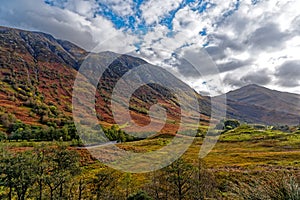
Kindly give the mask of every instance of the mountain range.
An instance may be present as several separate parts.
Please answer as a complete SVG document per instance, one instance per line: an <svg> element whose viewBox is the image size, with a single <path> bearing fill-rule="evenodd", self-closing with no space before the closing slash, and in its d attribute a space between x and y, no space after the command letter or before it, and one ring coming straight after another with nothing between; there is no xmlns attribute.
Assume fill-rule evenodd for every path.
<svg viewBox="0 0 300 200"><path fill-rule="evenodd" d="M300 106L300 95L286 92L282 92L274 90L269 89L255 84L251 84L236 90L228 92L226 95L227 103L227 117L237 119L250 123L259 123L271 125L298 125L300 121ZM215 97L216 99L225 96Z"/></svg>
<svg viewBox="0 0 300 200"><path fill-rule="evenodd" d="M26 124L41 126L48 126L52 124L60 126L68 121L72 121L72 95L74 82L80 66L91 53L70 42L57 39L48 34L21 30L5 27L0 27L0 126L0 130L5 130L5 120L9 120L7 115ZM119 55L112 52L102 52L91 54L97 58L99 64L98 69L104 66L106 61L117 55L117 59L112 62L104 72L97 87L95 108L100 123L104 126L109 126L115 123L111 107L111 98L114 88L119 80L129 71L141 65L151 65L142 74L134 74L137 80L149 79L155 81L159 75L165 84L174 88L179 87L183 89L181 95L188 99L195 96L200 106L200 112L196 113L201 119L200 123L205 125L209 122L210 114L210 97L200 95L186 84L162 68L148 64L145 60L127 55ZM226 94L227 100L227 117L252 123L297 125L300 120L299 95L276 91L255 85L250 85ZM131 116L134 121L142 126L149 124L150 120L148 111L151 106L158 103L167 111L167 123L162 127L161 133L175 134L180 122L181 111L178 98L172 89L166 88L159 84L149 83L137 89L130 99L129 107ZM129 90L133 82L124 82L124 91ZM93 74L96 68L90 68L87 74ZM225 96L212 97L216 100Z"/></svg>

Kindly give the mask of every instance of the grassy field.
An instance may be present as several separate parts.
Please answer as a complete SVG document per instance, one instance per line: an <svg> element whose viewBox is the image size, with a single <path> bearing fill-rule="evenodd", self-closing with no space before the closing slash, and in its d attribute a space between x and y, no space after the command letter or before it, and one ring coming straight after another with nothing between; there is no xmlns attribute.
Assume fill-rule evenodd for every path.
<svg viewBox="0 0 300 200"><path fill-rule="evenodd" d="M236 129L222 133L217 143L213 149L204 159L208 167L218 170L224 169L259 170L263 168L287 168L287 169L300 167L300 135L298 132L288 133L272 130L257 130L248 126L242 126ZM157 138L153 139L119 144L122 149L138 152L147 152L159 149L170 142L171 138ZM189 160L195 160L198 156L200 148L203 142L203 138L195 138L194 142L183 156Z"/></svg>
<svg viewBox="0 0 300 200"><path fill-rule="evenodd" d="M248 183L254 180L260 181L265 179L265 177L276 176L276 178L280 177L280 174L290 174L298 176L300 172L300 136L299 132L289 133L285 133L280 131L270 130L257 130L248 126L242 126L238 128L224 133L219 138L218 142L210 153L203 159L205 164L209 171L213 173L217 180L222 198L223 199L241 199L228 191L228 188L233 187L229 184L237 180L242 183ZM129 149L141 152L156 150L169 143L170 138L156 138L158 139L147 140L123 144L119 145L125 149ZM203 138L195 138L194 142L182 157L192 163L193 163L197 160L200 148L203 142Z"/></svg>
<svg viewBox="0 0 300 200"><path fill-rule="evenodd" d="M203 159L206 167L216 177L220 195L224 199L241 199L228 192L228 188L231 187L230 183L236 180L247 183L256 180L263 180L263 175L268 174L279 174L286 173L298 175L300 171L300 133L297 131L290 133L266 129L262 130L256 129L246 125L243 125L233 130L227 131L221 134L217 143L210 153ZM170 136L123 143L116 144L121 148L125 150L139 153L155 151L160 149L171 142L172 138ZM84 165L83 169L85 176L92 177L100 171L104 169L104 165L92 159L87 150L77 149L83 159ZM47 146L56 145L52 142L2 142L0 146L15 151L21 151L28 150L41 145ZM203 142L203 138L197 137L183 156L185 160L191 163L195 163L198 159L199 151ZM142 188L145 183L149 182L147 174L133 174L132 178L135 184L134 188ZM70 142L65 142L66 145L70 145ZM76 147L69 147L75 150ZM138 168L139 163L136 163Z"/></svg>
<svg viewBox="0 0 300 200"><path fill-rule="evenodd" d="M213 168L215 171L224 169L231 170L258 170L266 168L279 168L296 169L300 168L300 132L288 133L272 130L258 130L245 125L221 134L217 143L213 149L204 159L204 160L209 168ZM157 150L170 143L172 139L171 136L151 139L117 144L121 149L137 152L148 152ZM53 144L53 142L8 142L0 142L1 147L15 148L30 147L35 147L41 145L47 146ZM188 160L195 160L198 156L200 148L203 142L203 138L195 138L194 142L183 156ZM67 146L72 142L64 142Z"/></svg>

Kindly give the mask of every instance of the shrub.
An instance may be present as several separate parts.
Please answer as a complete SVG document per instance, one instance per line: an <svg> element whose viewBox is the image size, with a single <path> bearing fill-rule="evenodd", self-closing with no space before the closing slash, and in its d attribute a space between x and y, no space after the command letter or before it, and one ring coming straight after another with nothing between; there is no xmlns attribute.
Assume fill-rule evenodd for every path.
<svg viewBox="0 0 300 200"><path fill-rule="evenodd" d="M215 129L220 130L231 130L236 128L240 126L240 122L237 120L232 119L228 119L226 120L222 120L216 125Z"/></svg>
<svg viewBox="0 0 300 200"><path fill-rule="evenodd" d="M234 183L231 188L235 194L239 195L243 199L274 199L281 200L292 199L290 200L296 199L300 199L300 189L299 182L295 176L291 175L284 175L283 173L268 174L257 179L257 177L253 178L253 179L246 182L237 181L235 185Z"/></svg>
<svg viewBox="0 0 300 200"><path fill-rule="evenodd" d="M16 122L16 118L13 114L9 113L3 113L5 112L1 113L0 111L0 124L2 124L5 128L9 128L12 124Z"/></svg>
<svg viewBox="0 0 300 200"><path fill-rule="evenodd" d="M227 126L230 128L232 129L226 129L229 130L236 128L240 126L240 122L237 120L229 119L224 122L225 129Z"/></svg>
<svg viewBox="0 0 300 200"><path fill-rule="evenodd" d="M149 196L148 195L148 194L143 191L139 191L136 193L131 195L126 199L129 200L151 200L153 199Z"/></svg>
<svg viewBox="0 0 300 200"><path fill-rule="evenodd" d="M7 137L6 133L5 133L1 131L0 132L0 141L6 140L7 138Z"/></svg>

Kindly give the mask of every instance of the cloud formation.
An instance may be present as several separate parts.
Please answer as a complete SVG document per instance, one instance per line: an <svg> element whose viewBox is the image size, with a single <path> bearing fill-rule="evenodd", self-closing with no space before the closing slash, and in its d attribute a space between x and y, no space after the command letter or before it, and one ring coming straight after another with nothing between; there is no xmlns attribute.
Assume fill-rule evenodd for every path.
<svg viewBox="0 0 300 200"><path fill-rule="evenodd" d="M236 75L238 74L230 73L226 74L225 78L224 79L224 83L234 87L242 87L251 84L265 85L269 84L272 80L267 70L260 70L258 71L250 72L242 76Z"/></svg>
<svg viewBox="0 0 300 200"><path fill-rule="evenodd" d="M91 50L100 43L102 43L95 51L108 50L119 52L127 52L136 49L139 54L152 63L172 70L185 81L198 90L208 92L207 87L218 88L214 80L218 78L222 80L226 91L236 88L249 83L256 83L277 89L300 93L300 86L297 80L299 65L298 53L300 49L300 2L296 0L284 1L275 0L271 1L267 0L256 1L248 0L243 1L233 0L223 1L207 0L203 1L193 0L176 0L168 1L148 0L92 0L88 1L76 0L30 0L24 1L18 0L2 1L0 8L0 25L9 26L49 33L60 39L70 40L86 49ZM203 58L201 63L202 71L207 71L204 76L197 76L191 67L180 60L174 61L174 54L179 56L201 48L205 49L211 58ZM219 70L219 74L211 74L209 69L211 65L207 64L209 59L215 62L215 67Z"/></svg>
<svg viewBox="0 0 300 200"><path fill-rule="evenodd" d="M289 61L284 63L276 69L276 73L275 74L277 79L277 83L282 86L285 87L295 87L299 86L300 82L300 78L299 80L300 74L300 60L295 60L297 61Z"/></svg>

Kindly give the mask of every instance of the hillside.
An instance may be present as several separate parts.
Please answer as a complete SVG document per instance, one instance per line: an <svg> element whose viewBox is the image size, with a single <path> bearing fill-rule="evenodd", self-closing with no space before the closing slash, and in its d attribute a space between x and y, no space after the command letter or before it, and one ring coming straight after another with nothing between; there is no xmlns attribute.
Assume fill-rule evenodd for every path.
<svg viewBox="0 0 300 200"><path fill-rule="evenodd" d="M183 114L191 116L190 123L194 128L197 116L201 115L201 123L207 126L210 114L210 98L200 96L190 87L162 68L151 65L142 59L126 55L121 55L111 52L91 53L69 42L56 39L50 35L44 33L27 31L3 27L0 27L0 120L1 124L0 131L11 132L17 128L11 126L15 123L23 123L31 126L60 128L73 122L72 107L72 95L74 82L79 69L89 54L98 63L86 69L86 79L90 79L95 71L101 71L110 59L115 58L104 72L97 87L95 107L100 124L108 128L115 123L111 107L111 95L120 78L130 72L134 78L122 82L122 91L128 91L138 82L147 80L149 83L135 90L130 98L129 108L125 107L122 97L117 109L124 113L130 110L130 114L133 121L143 127L150 123L149 110L151 106L158 103L166 110L167 122L160 132L170 134L175 134L179 127L180 117ZM227 117L251 123L276 124L284 124L295 125L299 123L299 95L280 92L254 85L250 85L227 93ZM178 95L187 100L184 107L190 109L189 100L195 97L199 103L201 113L193 111L182 113L179 103ZM133 131L150 132L154 130L145 128L140 128ZM159 119L152 119L159 127L163 121ZM142 70L137 70L145 64L149 67ZM123 127L130 127L130 123L124 123ZM155 84L158 80L162 84ZM82 113L83 118L87 115ZM98 80L88 80L93 82ZM89 118L83 120L89 121Z"/></svg>
<svg viewBox="0 0 300 200"><path fill-rule="evenodd" d="M241 88L237 90L229 92L226 95L227 99L234 101L237 101L243 103L259 106L268 109L275 109L277 111L300 115L300 95L284 92L277 91L275 90L271 90L267 88L253 84Z"/></svg>
<svg viewBox="0 0 300 200"><path fill-rule="evenodd" d="M47 126L60 127L72 121L72 91L77 71L84 60L89 53L81 48L67 41L58 40L50 35L42 33L26 31L3 27L0 27L0 98L2 131L6 131L10 124L19 120L26 124L37 126ZM167 110L167 114L168 122L161 132L165 133L174 134L178 128L178 122L180 118L180 109L176 98L174 92L162 86L166 84L170 86L181 88L186 98L195 94L201 103L202 97L187 85L165 70L156 66L152 66L149 70L134 74L137 80L143 80L146 73L149 80L155 81L158 75L166 82L162 84L148 84L141 87L134 92L130 100L130 110L132 119L142 125L147 125L150 121L148 111L151 105L158 103ZM116 84L122 76L132 69L147 63L141 59L126 55L117 55L117 57L104 73L99 82L98 89L96 95L96 105L97 115L100 123L105 126L109 126L115 123L113 119L112 112L110 107L111 101L111 94ZM117 54L110 52L92 53L92 55L97 61L97 65L93 66L87 74L94 74L94 67L103 67L107 59ZM207 123L209 112L208 103L204 100L202 108L201 108L203 123ZM124 83L124 92L133 84L129 82Z"/></svg>
<svg viewBox="0 0 300 200"><path fill-rule="evenodd" d="M273 125L277 124L298 125L300 121L300 95L283 92L278 91L269 89L264 87L252 84L233 91L231 91L226 94L227 102L227 114L229 118L233 118L252 123L260 123Z"/></svg>

